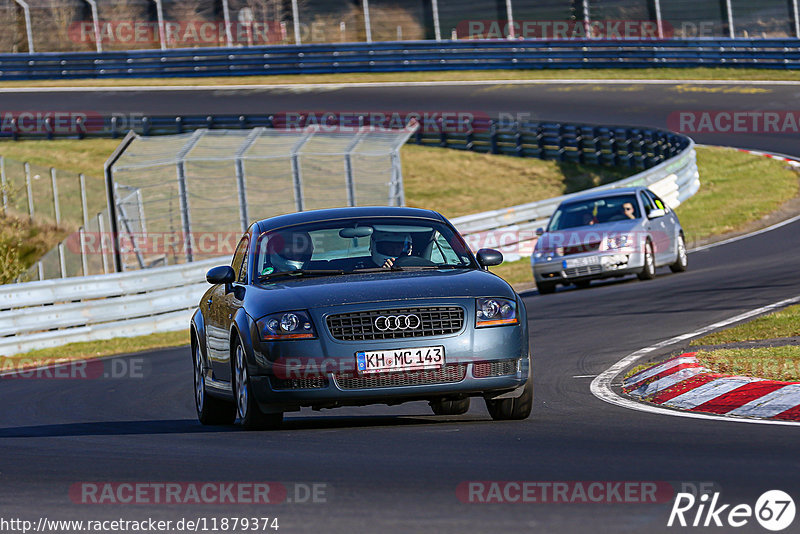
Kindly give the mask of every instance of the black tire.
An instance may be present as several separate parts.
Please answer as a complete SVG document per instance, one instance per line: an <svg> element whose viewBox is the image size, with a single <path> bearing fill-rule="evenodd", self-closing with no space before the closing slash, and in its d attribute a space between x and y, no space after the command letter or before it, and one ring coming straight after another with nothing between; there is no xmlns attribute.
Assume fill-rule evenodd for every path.
<svg viewBox="0 0 800 534"><path fill-rule="evenodd" d="M555 292L556 284L551 282L537 282L536 286L539 294L551 294Z"/></svg>
<svg viewBox="0 0 800 534"><path fill-rule="evenodd" d="M688 255L686 251L684 235L680 234L676 243L677 253L676 262L670 265L670 269L673 273L684 272L687 270L688 264Z"/></svg>
<svg viewBox="0 0 800 534"><path fill-rule="evenodd" d="M655 260L652 242L648 239L645 244L644 248L645 260L644 265L640 273L637 275L640 280L651 280L655 278L656 267L655 266Z"/></svg>
<svg viewBox="0 0 800 534"><path fill-rule="evenodd" d="M193 355L195 404L198 420L204 425L229 425L234 423L236 416L236 408L234 403L208 395L205 388L205 376L203 372L203 363L202 356L197 339L194 337L191 346Z"/></svg>
<svg viewBox="0 0 800 534"><path fill-rule="evenodd" d="M232 350L234 374L233 378L234 396L236 400L236 414L246 430L269 430L279 428L283 420L283 412L263 413L258 405L253 394L244 351L240 343L236 343Z"/></svg>
<svg viewBox="0 0 800 534"><path fill-rule="evenodd" d="M591 282L587 280L583 280L585 281L578 281L574 282L574 285L579 289L585 289L590 287Z"/></svg>
<svg viewBox="0 0 800 534"><path fill-rule="evenodd" d="M468 396L467 398L454 400L444 399L438 399L430 402L431 409L435 415L443 415L450 416L461 415L467 412L470 406L470 399Z"/></svg>
<svg viewBox="0 0 800 534"><path fill-rule="evenodd" d="M529 375L528 380L520 397L515 398L491 400L492 399L485 399L487 409L493 420L522 420L528 418L532 410L533 396L533 383L532 376Z"/></svg>

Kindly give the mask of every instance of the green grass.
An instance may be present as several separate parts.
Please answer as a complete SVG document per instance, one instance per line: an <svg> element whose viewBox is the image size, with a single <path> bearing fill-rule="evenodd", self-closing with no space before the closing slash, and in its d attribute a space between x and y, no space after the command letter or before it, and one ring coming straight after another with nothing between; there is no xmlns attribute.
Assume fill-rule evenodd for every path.
<svg viewBox="0 0 800 534"><path fill-rule="evenodd" d="M794 346L744 349L721 349L710 351L702 350L697 353L697 357L700 363L715 372L724 374L746 376L785 381L800 381L800 347Z"/></svg>
<svg viewBox="0 0 800 534"><path fill-rule="evenodd" d="M50 364L122 354L180 346L189 345L189 334L188 330L181 331L158 333L136 337L123 337L106 340L72 343L58 347L36 350L25 353L0 358L0 371L19 370L44 364Z"/></svg>
<svg viewBox="0 0 800 534"><path fill-rule="evenodd" d="M780 311L757 318L749 322L708 335L692 341L691 346L716 345L737 342L756 340L771 339L800 336L800 305L795 305Z"/></svg>
<svg viewBox="0 0 800 534"><path fill-rule="evenodd" d="M800 73L788 70L737 68L657 68L653 69L612 69L488 70L386 73L364 73L260 76L188 78L147 78L8 81L0 83L0 87L22 87L99 86L104 87L127 86L201 85L248 85L342 83L449 81L516 80L538 80L559 79L582 80L586 79L675 80L759 80L800 81Z"/></svg>

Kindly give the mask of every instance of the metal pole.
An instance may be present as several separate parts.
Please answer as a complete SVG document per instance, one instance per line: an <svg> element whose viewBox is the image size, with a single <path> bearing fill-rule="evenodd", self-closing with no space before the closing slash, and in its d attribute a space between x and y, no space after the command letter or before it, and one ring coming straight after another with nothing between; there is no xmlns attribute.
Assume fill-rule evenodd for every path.
<svg viewBox="0 0 800 534"><path fill-rule="evenodd" d="M657 34L659 39L663 39L664 37L661 6L660 0L654 0L655 12L657 27Z"/></svg>
<svg viewBox="0 0 800 534"><path fill-rule="evenodd" d="M102 52L102 41L100 31L98 16L98 12L96 0L85 0L90 5L92 17L94 34L96 42L96 48L97 52Z"/></svg>
<svg viewBox="0 0 800 534"><path fill-rule="evenodd" d="M239 199L240 215L240 221L242 232L247 230L249 219L247 205L247 199L246 178L243 159L246 152L263 132L264 128L260 127L252 130L243 143L236 152L235 167Z"/></svg>
<svg viewBox="0 0 800 534"><path fill-rule="evenodd" d="M302 41L300 33L300 28L299 13L298 0L292 0L292 9L293 23L295 38L296 45L301 45Z"/></svg>
<svg viewBox="0 0 800 534"><path fill-rule="evenodd" d="M591 27L590 9L589 0L583 0L582 4L583 10L583 15L584 31L587 38L588 38Z"/></svg>
<svg viewBox="0 0 800 534"><path fill-rule="evenodd" d="M176 167L179 195L179 203L186 250L186 258L189 263L193 262L192 237L190 210L185 170L185 158L196 144L208 130L206 129L198 129L193 133L191 137L177 155L176 159L177 161Z"/></svg>
<svg viewBox="0 0 800 534"><path fill-rule="evenodd" d="M442 41L441 34L440 21L439 17L438 0L432 0L433 21L434 27L435 37L436 41Z"/></svg>
<svg viewBox="0 0 800 534"><path fill-rule="evenodd" d="M34 217L34 205L31 182L30 167L29 163L25 162L24 166L25 172L26 185L28 204L30 220L33 221Z"/></svg>
<svg viewBox="0 0 800 534"><path fill-rule="evenodd" d="M313 137L317 130L312 127L307 130L305 134L291 149L291 162L294 190L295 196L296 210L299 212L304 210L304 201L302 187L302 174L299 162L299 152L305 143Z"/></svg>
<svg viewBox="0 0 800 534"><path fill-rule="evenodd" d="M37 270L38 280L40 281L44 280L44 274L43 265L41 261L37 261Z"/></svg>
<svg viewBox="0 0 800 534"><path fill-rule="evenodd" d="M389 201L390 205L405 206L404 191L402 177L402 170L398 153L395 149L391 154L392 172L392 182L393 186L390 190L390 197ZM392 201L396 201L396 204L392 204Z"/></svg>
<svg viewBox="0 0 800 534"><path fill-rule="evenodd" d="M114 245L112 252L114 260L114 266L115 272L122 272L122 261L120 253L120 248L117 241L118 237L117 219L115 193L115 189L113 185L113 167L128 147L136 137L135 132L131 129L109 158L104 164L104 170L107 201L107 207L109 215L110 230Z"/></svg>
<svg viewBox="0 0 800 534"><path fill-rule="evenodd" d="M228 47L233 47L233 38L232 36L230 19L229 4L228 0L222 0L224 22L225 26L226 43Z"/></svg>
<svg viewBox="0 0 800 534"><path fill-rule="evenodd" d="M163 15L163 11L162 0L154 0L156 4L157 10L157 18L158 22L159 34L160 46L162 50L166 49L166 36L164 20Z"/></svg>
<svg viewBox="0 0 800 534"><path fill-rule="evenodd" d="M66 267L66 263L64 249L64 245L62 241L58 245L58 250L59 262L61 278L67 278Z"/></svg>
<svg viewBox="0 0 800 534"><path fill-rule="evenodd" d="M54 210L56 225L56 227L59 227L61 221L60 206L58 196L57 181L56 168L51 168L50 170L52 187Z"/></svg>
<svg viewBox="0 0 800 534"><path fill-rule="evenodd" d="M366 134L366 130L363 130L358 133L347 147L345 151L344 161L345 165L346 189L347 187L348 206L356 206L356 200L354 178L352 164L352 153Z"/></svg>
<svg viewBox="0 0 800 534"><path fill-rule="evenodd" d="M372 38L370 18L369 5L369 0L362 0L366 33L366 40L368 43L372 43Z"/></svg>
<svg viewBox="0 0 800 534"><path fill-rule="evenodd" d="M5 171L5 161L4 157L0 155L0 188L2 191L2 200L3 214L5 215L7 212L8 199L7 188L7 183Z"/></svg>
<svg viewBox="0 0 800 534"><path fill-rule="evenodd" d="M103 273L108 275L109 271L109 267L108 262L106 255L105 236L105 230L103 221L102 212L97 214L97 220L100 237L100 250L102 259ZM121 263L120 261L120 266L115 270L118 272L122 272ZM120 256L119 254L115 254L115 258ZM118 249L118 247L114 247Z"/></svg>
<svg viewBox="0 0 800 534"><path fill-rule="evenodd" d="M79 176L80 191L81 201L83 226L79 229L80 249L82 268L84 276L89 276L85 245L85 233L88 226L88 218L87 203L85 185L85 176L81 173Z"/></svg>
<svg viewBox="0 0 800 534"><path fill-rule="evenodd" d="M15 0L17 4L21 6L23 10L26 27L27 38L28 44L28 53L32 54L35 52L33 39L31 19L30 14L30 10L28 4L23 0Z"/></svg>
<svg viewBox="0 0 800 534"><path fill-rule="evenodd" d="M514 22L512 4L511 0L506 0L506 7L508 27L509 28L508 35L508 39L514 39L515 37Z"/></svg>
<svg viewBox="0 0 800 534"><path fill-rule="evenodd" d="M800 39L800 11L798 8L798 0L792 0L793 16L795 32L795 37Z"/></svg>
<svg viewBox="0 0 800 534"><path fill-rule="evenodd" d="M733 19L733 14L731 0L726 0L727 19L728 21L729 36L731 39L735 38L735 31Z"/></svg>

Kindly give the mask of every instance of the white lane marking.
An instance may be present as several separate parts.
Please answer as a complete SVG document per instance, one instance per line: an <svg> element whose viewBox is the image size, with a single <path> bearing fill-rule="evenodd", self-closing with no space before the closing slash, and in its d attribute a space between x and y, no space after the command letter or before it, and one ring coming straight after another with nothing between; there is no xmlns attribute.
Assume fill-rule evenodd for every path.
<svg viewBox="0 0 800 534"><path fill-rule="evenodd" d="M800 404L800 384L790 384L761 397L755 399L744 405L729 412L728 415L745 416L772 417L779 414Z"/></svg>
<svg viewBox="0 0 800 534"><path fill-rule="evenodd" d="M699 419L704 419L744 423L789 426L800 426L800 422L740 418L673 410L639 402L618 396L611 388L611 383L621 372L646 354L707 333L712 331L795 303L800 302L800 295L755 309L707 326L690 333L680 335L634 352L623 358L595 378L592 382L590 388L593 395L599 399L614 405L634 410L663 415Z"/></svg>
<svg viewBox="0 0 800 534"><path fill-rule="evenodd" d="M639 388L630 393L642 397L648 397L656 394L672 386L689 379L697 375L710 372L710 370L704 367L694 367L680 370L670 375L657 380Z"/></svg>
<svg viewBox="0 0 800 534"><path fill-rule="evenodd" d="M567 79L501 80L476 80L381 82L351 82L307 83L217 85L130 86L78 86L44 87L34 86L0 87L0 93L33 92L68 92L161 91L199 91L288 89L303 90L357 88L472 86L503 85L569 85L573 84L588 85L623 85L630 84L653 85L732 85L736 86L757 85L793 86L800 85L800 81L740 80L652 80L630 79Z"/></svg>
<svg viewBox="0 0 800 534"><path fill-rule="evenodd" d="M597 376L596 374L593 374L589 375L575 375L571 378L579 379L577 378L593 378Z"/></svg>
<svg viewBox="0 0 800 534"><path fill-rule="evenodd" d="M672 407L686 409L694 408L749 383L763 380L758 378L742 377L727 377L714 380L675 397L663 403Z"/></svg>
<svg viewBox="0 0 800 534"><path fill-rule="evenodd" d="M696 357L692 356L688 356L686 357L674 358L657 366L646 369L628 378L623 381L623 386L628 387L650 378L667 370L686 363L697 363Z"/></svg>

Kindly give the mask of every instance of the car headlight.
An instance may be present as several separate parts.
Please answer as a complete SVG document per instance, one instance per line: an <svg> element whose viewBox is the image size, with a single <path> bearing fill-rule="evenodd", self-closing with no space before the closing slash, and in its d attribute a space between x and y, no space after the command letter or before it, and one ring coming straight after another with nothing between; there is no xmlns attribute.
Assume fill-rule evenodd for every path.
<svg viewBox="0 0 800 534"><path fill-rule="evenodd" d="M270 341L292 339L308 339L315 338L316 336L309 314L305 311L293 311L271 314L263 317L257 321L257 326L263 340Z"/></svg>
<svg viewBox="0 0 800 534"><path fill-rule="evenodd" d="M476 327L483 327L505 325L517 324L518 320L515 301L509 299L499 298L478 298L476 301Z"/></svg>
<svg viewBox="0 0 800 534"><path fill-rule="evenodd" d="M624 234L623 235L611 236L607 236L604 241L604 250L615 250L625 248L629 246L632 242L631 236Z"/></svg>

